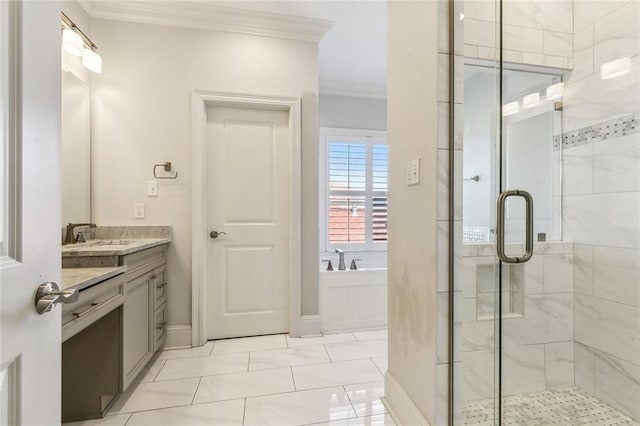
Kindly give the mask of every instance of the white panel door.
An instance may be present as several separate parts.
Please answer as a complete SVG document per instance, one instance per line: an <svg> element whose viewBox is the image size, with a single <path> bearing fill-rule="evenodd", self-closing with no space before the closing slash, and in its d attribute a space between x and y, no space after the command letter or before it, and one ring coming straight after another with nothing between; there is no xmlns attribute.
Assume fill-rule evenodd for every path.
<svg viewBox="0 0 640 426"><path fill-rule="evenodd" d="M207 339L281 333L288 331L289 245L289 178L290 168L289 113L280 111L216 107L209 107L207 113L207 198L209 230L222 233L216 238L209 238L208 257L208 320Z"/></svg>
<svg viewBox="0 0 640 426"><path fill-rule="evenodd" d="M0 425L59 425L61 418L61 309L58 305L50 312L38 316L33 303L37 286L46 281L59 282L61 275L60 174L60 5L56 2L35 2L1 1L0 6L0 42L2 46L0 99L2 103L0 123ZM21 50L21 61L13 53Z"/></svg>

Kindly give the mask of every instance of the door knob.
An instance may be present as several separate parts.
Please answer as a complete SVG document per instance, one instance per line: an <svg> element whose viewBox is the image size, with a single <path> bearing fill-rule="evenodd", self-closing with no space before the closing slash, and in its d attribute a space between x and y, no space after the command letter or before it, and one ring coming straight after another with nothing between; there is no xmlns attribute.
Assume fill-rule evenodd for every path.
<svg viewBox="0 0 640 426"><path fill-rule="evenodd" d="M210 236L212 239L216 239L217 238L221 235L227 235L225 231L224 233L223 231L219 232L214 230L210 232Z"/></svg>
<svg viewBox="0 0 640 426"><path fill-rule="evenodd" d="M52 282L45 282L38 287L35 297L35 305L37 313L40 314L51 311L55 304L60 303L73 303L77 301L79 297L79 292L77 288L70 289L61 291L56 283Z"/></svg>

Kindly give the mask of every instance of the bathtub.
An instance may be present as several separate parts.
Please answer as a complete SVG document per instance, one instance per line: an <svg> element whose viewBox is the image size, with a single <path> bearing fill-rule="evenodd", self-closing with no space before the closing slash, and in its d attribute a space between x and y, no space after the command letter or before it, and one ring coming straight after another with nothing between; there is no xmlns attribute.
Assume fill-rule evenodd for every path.
<svg viewBox="0 0 640 426"><path fill-rule="evenodd" d="M349 270L343 271L321 271L319 281L319 303L322 332L334 332L385 328L387 324L387 268L371 268L353 271Z"/></svg>

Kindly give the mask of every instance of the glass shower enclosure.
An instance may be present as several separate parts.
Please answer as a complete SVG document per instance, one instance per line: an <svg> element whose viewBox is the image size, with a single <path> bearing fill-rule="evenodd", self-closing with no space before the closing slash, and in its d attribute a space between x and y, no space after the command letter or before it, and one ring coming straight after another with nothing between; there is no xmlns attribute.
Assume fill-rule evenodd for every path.
<svg viewBox="0 0 640 426"><path fill-rule="evenodd" d="M640 2L636 0L469 0L456 2L461 9L453 38L463 39L464 66L453 69L463 84L464 104L453 119L462 126L462 212L462 229L453 237L462 244L461 260L454 272L455 286L461 290L462 300L454 312L459 365L455 372L453 404L456 424L486 425L501 424L640 424L640 405Z"/></svg>

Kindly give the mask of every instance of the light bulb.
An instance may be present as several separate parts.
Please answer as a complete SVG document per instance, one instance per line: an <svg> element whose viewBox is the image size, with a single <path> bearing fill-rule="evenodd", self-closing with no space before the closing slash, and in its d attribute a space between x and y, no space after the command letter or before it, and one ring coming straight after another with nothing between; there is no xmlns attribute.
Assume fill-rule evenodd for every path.
<svg viewBox="0 0 640 426"><path fill-rule="evenodd" d="M631 61L630 57L624 57L622 58L605 63L601 67L601 79L603 80L612 79L621 76L630 72L631 68Z"/></svg>
<svg viewBox="0 0 640 426"><path fill-rule="evenodd" d="M86 68L95 73L102 73L102 59L100 55L94 51L90 49L85 48L82 55L82 63Z"/></svg>
<svg viewBox="0 0 640 426"><path fill-rule="evenodd" d="M553 100L561 98L563 95L564 88L564 84L561 82L549 86L546 90L546 99L549 100Z"/></svg>
<svg viewBox="0 0 640 426"><path fill-rule="evenodd" d="M74 56L79 57L83 55L83 48L84 44L81 36L73 30L69 28L65 28L63 31L62 42L64 50L70 54Z"/></svg>
<svg viewBox="0 0 640 426"><path fill-rule="evenodd" d="M540 96L541 95L537 92L529 94L523 97L522 102L523 108L528 109L526 108L531 108L539 104Z"/></svg>
<svg viewBox="0 0 640 426"><path fill-rule="evenodd" d="M519 112L519 103L518 101L514 101L503 105L502 111L502 115L505 116L509 116L515 114Z"/></svg>

